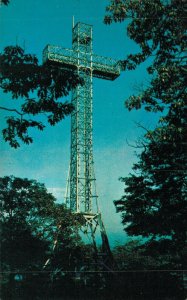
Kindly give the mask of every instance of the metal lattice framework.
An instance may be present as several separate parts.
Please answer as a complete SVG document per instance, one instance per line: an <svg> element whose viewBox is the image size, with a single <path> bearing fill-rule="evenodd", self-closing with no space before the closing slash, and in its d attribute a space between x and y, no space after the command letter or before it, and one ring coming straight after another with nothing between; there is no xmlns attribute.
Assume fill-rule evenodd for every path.
<svg viewBox="0 0 187 300"><path fill-rule="evenodd" d="M93 77L111 80L116 79L120 74L120 68L118 63L114 59L106 57L95 55L92 49L92 26L78 22L73 28L72 45L72 49L67 49L57 46L48 45L44 50L43 55L43 61L50 63L60 63L61 67L67 70L71 70L77 73L84 81L84 85L79 85L74 89L72 97L72 103L75 108L71 117L71 149L70 172L69 186L70 194L67 198L67 205L74 213L83 213L86 220L87 233L91 236L95 250L97 251L95 236L96 230L99 228L101 234L103 250L106 256L110 253L110 249L105 229L101 218L101 214L99 210L95 185L92 138L92 116L93 94Z"/></svg>

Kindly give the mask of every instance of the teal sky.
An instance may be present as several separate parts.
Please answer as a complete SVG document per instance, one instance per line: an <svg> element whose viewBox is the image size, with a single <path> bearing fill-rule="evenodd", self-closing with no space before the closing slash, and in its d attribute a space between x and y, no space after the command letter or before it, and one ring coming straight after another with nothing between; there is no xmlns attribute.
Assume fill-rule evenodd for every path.
<svg viewBox="0 0 187 300"><path fill-rule="evenodd" d="M142 132L134 122L140 122L147 127L153 127L156 119L154 115L139 111L128 112L124 105L124 100L137 91L137 86L148 85L148 78L145 71L146 62L134 71L122 73L120 77L113 82L94 78L94 114L93 119L94 125L93 140L95 169L100 206L104 221L111 243L123 242L126 238L122 228L120 215L115 213L115 208L113 204L113 199L119 199L123 193L124 185L118 181L119 177L128 175L135 160L134 148L128 146L127 141L133 145ZM75 16L75 23L79 21L93 25L93 50L95 54L121 59L125 58L127 54L134 53L138 50L136 44L127 37L125 23L106 26L103 22L106 7L109 1L105 0L31 0L10 0L11 4L7 7L0 7L0 52L5 46L17 44L25 48L27 53L35 53L41 62L43 48L48 44L58 45L67 48L71 48L72 16ZM13 149L1 139L1 176L12 175L37 180L44 183L49 190L56 196L59 201L63 201L70 156L70 117L54 127L47 127L42 133L32 129L31 133L35 142L29 146L23 145L18 149ZM12 108L19 105L10 96L0 93L1 105ZM8 113L0 110L1 118L1 129L5 126L4 118Z"/></svg>

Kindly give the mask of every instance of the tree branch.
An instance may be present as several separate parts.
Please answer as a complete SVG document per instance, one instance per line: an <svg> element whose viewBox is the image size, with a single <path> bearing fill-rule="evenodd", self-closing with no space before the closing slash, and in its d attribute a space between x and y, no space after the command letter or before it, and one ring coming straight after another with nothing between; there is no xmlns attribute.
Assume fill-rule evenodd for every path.
<svg viewBox="0 0 187 300"><path fill-rule="evenodd" d="M18 110L14 109L9 109L5 107L1 107L0 105L0 109L12 112L15 112L21 116L25 115L23 114L25 113L20 113Z"/></svg>
<svg viewBox="0 0 187 300"><path fill-rule="evenodd" d="M147 128L142 125L141 123L134 121L134 122L138 128L142 128L143 129L148 133L150 132Z"/></svg>
<svg viewBox="0 0 187 300"><path fill-rule="evenodd" d="M135 121L134 122L138 128L141 128L147 132L148 135L149 133L149 137L154 143L155 141L155 140L153 136L153 135L150 130L149 130L140 123Z"/></svg>
<svg viewBox="0 0 187 300"><path fill-rule="evenodd" d="M144 148L147 146L143 144L143 143L142 141L142 145L137 145L139 144L134 145L130 144L126 138L126 141L127 145L133 148L137 148L135 149L140 148Z"/></svg>

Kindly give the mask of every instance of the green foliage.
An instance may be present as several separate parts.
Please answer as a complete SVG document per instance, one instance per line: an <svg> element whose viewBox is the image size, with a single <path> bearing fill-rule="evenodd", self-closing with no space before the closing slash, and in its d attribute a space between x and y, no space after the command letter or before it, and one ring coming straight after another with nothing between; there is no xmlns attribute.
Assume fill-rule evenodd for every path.
<svg viewBox="0 0 187 300"><path fill-rule="evenodd" d="M127 35L138 44L140 51L138 54L129 54L125 60L121 61L121 67L125 70L133 70L141 63L151 56L153 57L153 62L151 66L147 68L148 73L152 75L150 86L140 94L136 96L132 96L126 101L126 105L129 110L134 108L139 109L143 105L147 111L163 111L164 108L168 108L169 104L174 104L184 106L185 102L185 88L186 59L185 52L186 42L185 35L186 37L185 23L185 1L168 1L168 3L158 0L154 1L148 0L139 1L125 0L114 0L107 8L108 14L105 18L105 23L109 25L112 21L121 22L127 19L131 19L127 27Z"/></svg>
<svg viewBox="0 0 187 300"><path fill-rule="evenodd" d="M125 103L128 110L144 108L147 112L160 112L160 118L155 130L147 130L141 143L142 153L138 155L139 161L133 165L133 173L127 177L120 180L125 183L125 193L120 200L115 200L116 210L122 212L122 218L125 230L131 235L141 235L155 240L165 238L166 242L165 247L180 254L186 242L187 214L187 191L186 172L187 168L186 143L187 129L186 82L186 57L185 53L186 39L185 13L186 9L185 1L164 1L158 0L154 1L146 0L138 1L126 0L115 0L107 8L108 14L105 18L105 23L128 21L127 30L128 36L138 44L140 51L136 54L129 54L125 60L121 61L121 65L124 70L132 70L149 57L153 57L147 70L150 80L149 86L145 88L138 94L132 95Z"/></svg>
<svg viewBox="0 0 187 300"><path fill-rule="evenodd" d="M10 146L16 148L20 146L19 140L27 144L32 143L33 139L28 132L29 129L34 127L42 131L45 127L43 122L39 121L36 117L42 115L46 118L48 123L52 126L59 122L72 112L73 108L72 104L66 102L62 103L61 98L68 95L71 90L77 86L81 81L78 76L67 71L61 69L59 65L39 65L37 57L35 55L25 54L25 51L19 46L9 46L4 49L4 52L0 54L0 86L4 93L11 93L16 108L0 107L2 109L11 112L12 116L6 118L7 126L3 131L4 141L9 142Z"/></svg>
<svg viewBox="0 0 187 300"><path fill-rule="evenodd" d="M116 246L113 251L115 260L119 268L119 270L146 270L150 269L150 270L154 269L158 269L160 268L159 257L154 257L146 255L144 249L142 249L142 245L139 241L135 240L129 242L124 245Z"/></svg>
<svg viewBox="0 0 187 300"><path fill-rule="evenodd" d="M6 294L10 288L14 294L15 290L15 274L21 275L23 283L22 287L30 281L42 274L44 285L51 280L57 269L63 270L74 269L85 252L81 247L80 236L79 238L78 229L81 225L83 221L82 217L78 215L76 217L62 205L55 203L55 199L52 194L48 193L44 185L34 180L23 179L19 178L6 176L0 179L1 215L1 263L2 261L1 271L5 272L3 278L3 290ZM46 268L44 274L39 272L43 271L44 264L49 257L50 261ZM57 246L54 250L54 241L57 241Z"/></svg>
<svg viewBox="0 0 187 300"><path fill-rule="evenodd" d="M135 299L155 299L155 293L161 300L164 293L165 296L167 290L177 295L176 299L183 299L180 295L181 291L178 277L165 273L144 273L144 269L152 269L157 270L162 264L162 268L169 268L169 255L165 254L161 255L157 244L151 244L149 248L144 249L141 243L135 241L123 246L119 246L114 249L114 254L115 258L118 263L120 271L129 271L127 272L120 272L114 276L107 272L102 275L96 272L86 272L86 269L82 269L85 273L73 272L83 266L89 266L89 270L93 268L93 248L80 242L80 238L78 234L78 230L84 221L81 215L74 215L62 205L57 205L54 198L46 189L44 185L34 180L22 179L11 176L0 178L0 195L2 204L1 211L1 258L3 263L1 267L3 274L1 290L3 299L76 299L83 299L86 293L87 299L114 299L116 296L116 289L118 299L129 299L128 297ZM44 262L50 257L50 262L43 270ZM141 273L130 272L136 268L141 270ZM53 249L55 239L58 241L57 246Z"/></svg>
<svg viewBox="0 0 187 300"><path fill-rule="evenodd" d="M3 5L7 5L11 2L8 0L1 0L0 3L5 4Z"/></svg>
<svg viewBox="0 0 187 300"><path fill-rule="evenodd" d="M95 273L91 274L78 273L74 272L86 266L94 269L93 247L89 245L84 245L79 236L79 228L84 224L85 220L82 215L72 213L62 205L55 203L55 198L48 192L44 185L33 180L5 176L7 177L0 178L1 216L1 260L2 282L1 291L3 299L51 299L55 297L66 299L67 295L73 299L77 299L77 294L82 295L85 291L82 287L86 279L85 287L89 295L95 295L95 290L92 286L96 282ZM45 264L47 259L50 259L48 264ZM97 282L101 285L101 279ZM82 277L77 279L76 275Z"/></svg>
<svg viewBox="0 0 187 300"><path fill-rule="evenodd" d="M138 240L133 240L128 242L124 245L116 246L113 251L116 263L118 264L119 270L166 270L182 270L186 262L187 247L183 248L183 252L181 257L175 254L173 256L171 260L171 251L169 250L173 246L171 240L162 239L158 241L153 241L141 242ZM169 242L171 245L168 246Z"/></svg>
<svg viewBox="0 0 187 300"><path fill-rule="evenodd" d="M175 253L171 257L171 251L169 251L168 243L172 242L165 239L157 241L148 241L132 240L123 245L117 246L113 249L114 257L120 272L117 279L118 285L116 288L119 292L118 293L119 299L178 299L185 299L185 294L183 278L183 271L185 263L187 247L184 249L180 256Z"/></svg>

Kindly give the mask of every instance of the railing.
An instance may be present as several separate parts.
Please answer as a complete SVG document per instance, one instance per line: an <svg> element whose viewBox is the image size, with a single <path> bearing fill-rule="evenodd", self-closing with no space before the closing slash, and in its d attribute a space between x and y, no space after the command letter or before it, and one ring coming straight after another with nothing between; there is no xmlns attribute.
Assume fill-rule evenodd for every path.
<svg viewBox="0 0 187 300"><path fill-rule="evenodd" d="M59 47L60 46L47 45L44 50L43 53L43 62L45 62L48 60L56 61L76 66L82 66L91 67L91 62L93 70L102 72L103 71L107 71L113 73L119 74L120 72L120 67L117 61L114 59L107 57L96 55L95 54L78 51L76 51L71 49Z"/></svg>

